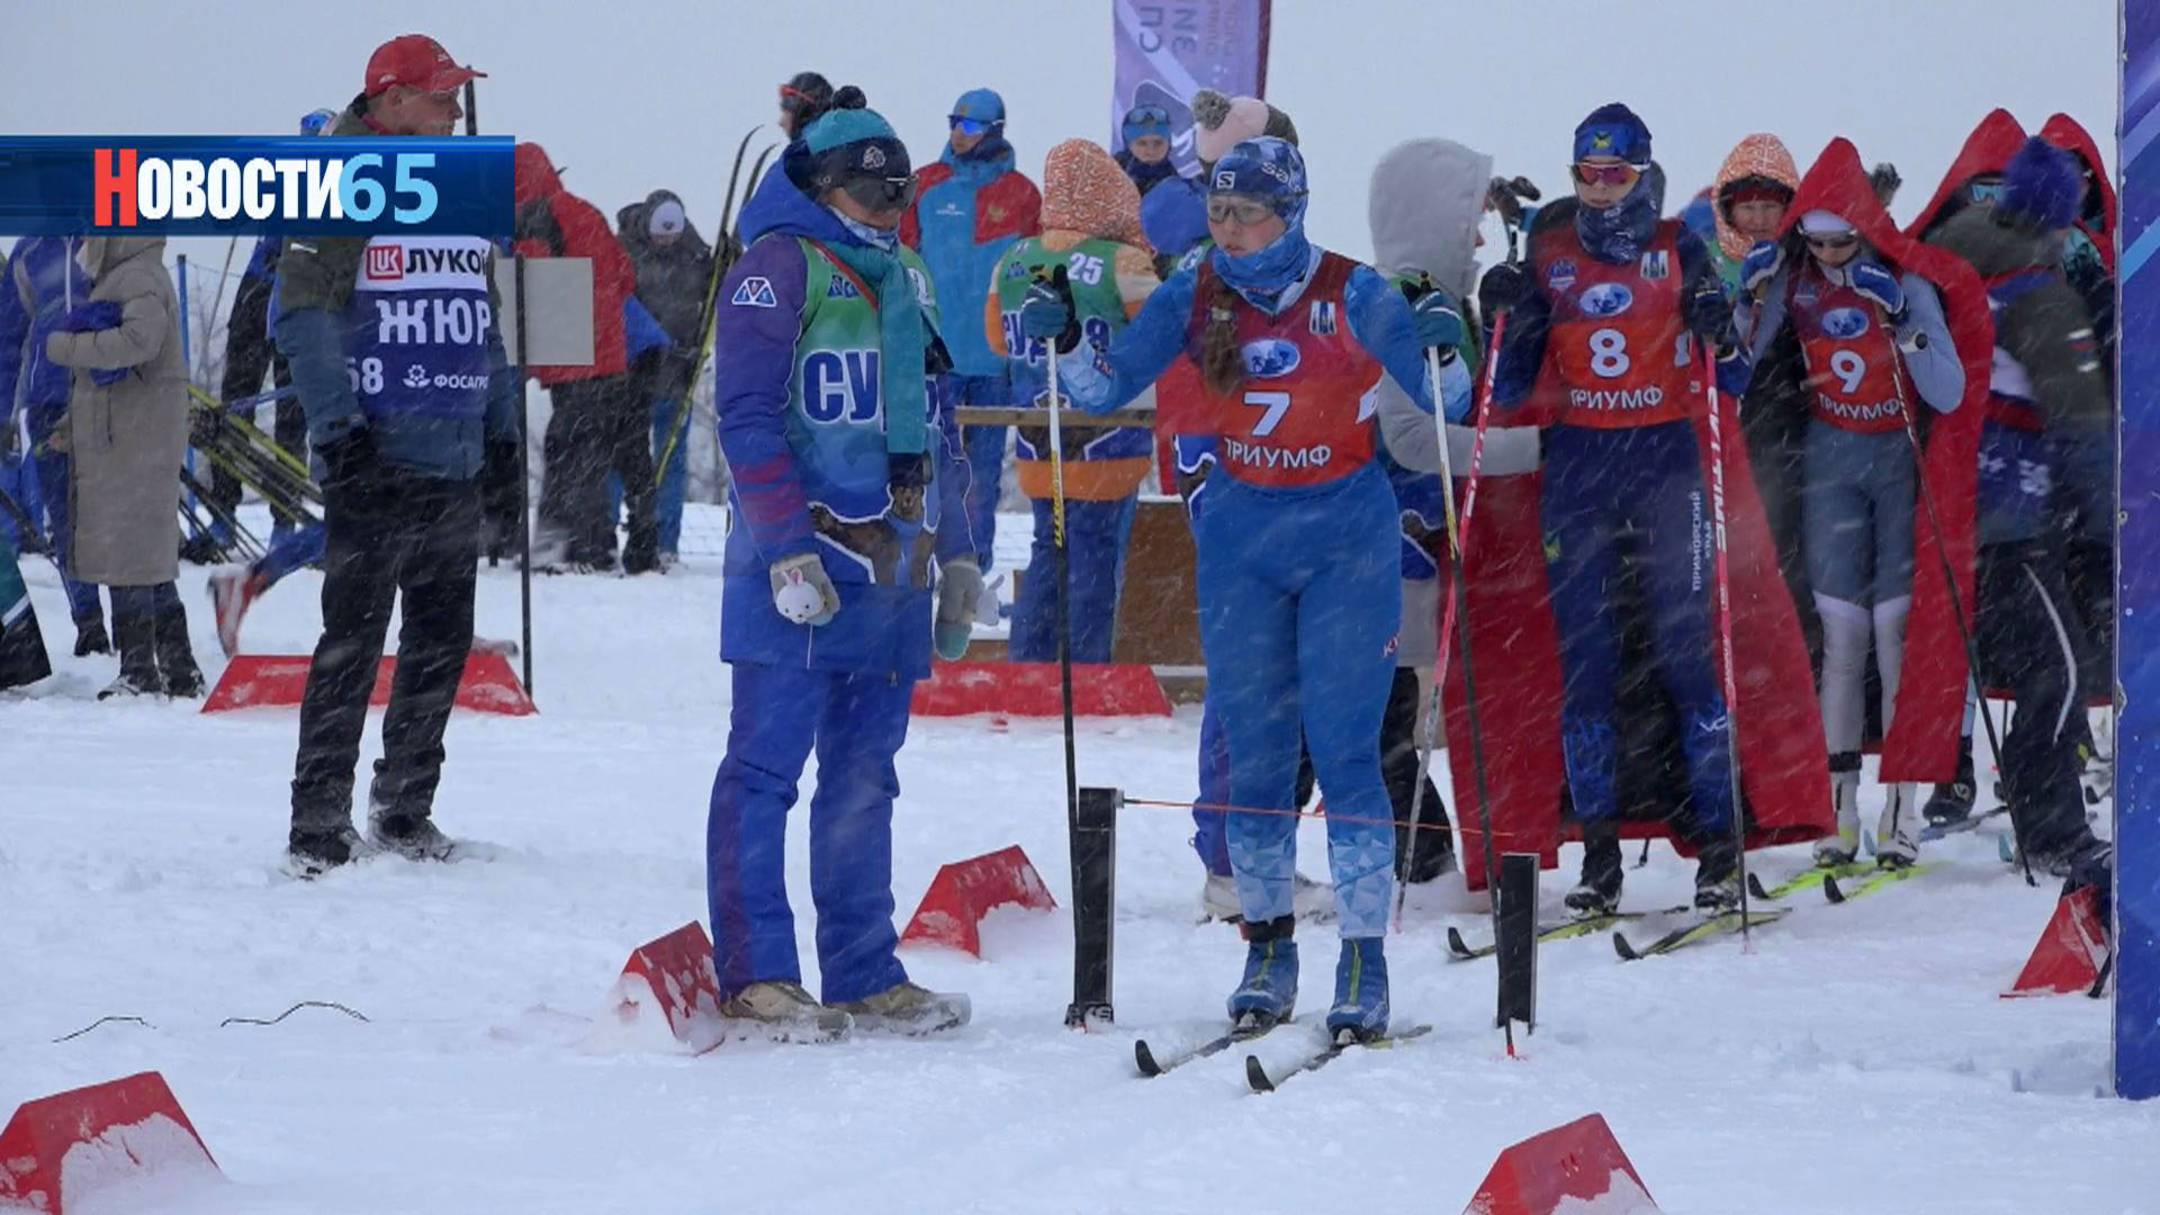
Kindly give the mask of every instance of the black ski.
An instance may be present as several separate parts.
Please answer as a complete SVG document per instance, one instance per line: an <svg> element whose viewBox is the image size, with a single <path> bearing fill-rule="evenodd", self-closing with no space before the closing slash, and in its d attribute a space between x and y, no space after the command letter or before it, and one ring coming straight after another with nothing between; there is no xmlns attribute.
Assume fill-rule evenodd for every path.
<svg viewBox="0 0 2160 1215"><path fill-rule="evenodd" d="M1589 935L1619 924L1655 917L1682 913L1690 910L1686 905L1649 911L1603 913L1540 925L1537 931L1537 940L1541 943ZM1447 931L1447 945L1452 958L1461 961L1491 956L1497 949L1493 942L1472 946L1458 929L1450 926Z"/></svg>
<svg viewBox="0 0 2160 1215"><path fill-rule="evenodd" d="M1930 842L1950 836L1975 830L1988 820L2008 814L2008 806L1999 804L1984 811L1971 814L1964 818L1942 823L1932 823L1921 830L1920 839L1924 842Z"/></svg>
<svg viewBox="0 0 2160 1215"><path fill-rule="evenodd" d="M1155 1077L1194 1061L1220 1053L1237 1044L1254 1041L1282 1025L1291 1024L1289 1019L1257 1027L1235 1027L1223 1034L1179 1053L1158 1057L1144 1038L1134 1042L1135 1062L1140 1076L1145 1078Z"/></svg>
<svg viewBox="0 0 2160 1215"><path fill-rule="evenodd" d="M1743 927L1741 914L1736 910L1709 915L1678 927L1646 945L1638 947L1628 941L1624 933L1615 932L1612 937L1616 951L1622 961L1632 961L1651 956L1668 953L1712 938L1739 932ZM1777 908L1748 913L1745 927L1751 928L1773 923L1787 915L1790 909Z"/></svg>
<svg viewBox="0 0 2160 1215"><path fill-rule="evenodd" d="M1270 1093L1294 1076L1317 1070L1354 1049L1386 1050L1431 1033L1433 1026L1418 1025L1378 1039L1361 1042L1345 1033L1329 1042L1326 1046L1308 1055L1279 1075L1270 1076L1257 1056L1247 1055L1245 1065L1247 1082L1253 1093Z"/></svg>

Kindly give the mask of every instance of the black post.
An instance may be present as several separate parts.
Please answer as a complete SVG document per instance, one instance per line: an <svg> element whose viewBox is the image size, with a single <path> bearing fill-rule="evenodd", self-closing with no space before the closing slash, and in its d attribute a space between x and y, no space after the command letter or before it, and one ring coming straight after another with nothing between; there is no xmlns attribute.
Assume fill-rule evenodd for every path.
<svg viewBox="0 0 2160 1215"><path fill-rule="evenodd" d="M1066 1012L1066 1025L1074 1029L1113 1022L1114 886L1116 819L1123 802L1122 791L1112 788L1080 788L1077 794L1072 840L1074 964L1073 999Z"/></svg>
<svg viewBox="0 0 2160 1215"><path fill-rule="evenodd" d="M1501 859L1497 880L1498 926L1496 954L1499 974L1496 1025L1506 1027L1519 1020L1529 1029L1535 1026L1536 959L1536 911L1540 856L1534 853L1506 853Z"/></svg>
<svg viewBox="0 0 2160 1215"><path fill-rule="evenodd" d="M513 255L513 264L516 317L516 345L514 366L510 369L519 398L518 473L519 494L522 676L527 696L531 697L533 690L533 657L531 569L532 562L529 460L529 409L525 387L525 370L527 355L527 324L524 256Z"/></svg>

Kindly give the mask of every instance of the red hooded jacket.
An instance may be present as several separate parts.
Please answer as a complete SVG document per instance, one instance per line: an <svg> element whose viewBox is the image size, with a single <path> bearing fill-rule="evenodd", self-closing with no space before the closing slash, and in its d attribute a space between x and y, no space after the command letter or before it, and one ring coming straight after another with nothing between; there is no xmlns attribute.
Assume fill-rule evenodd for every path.
<svg viewBox="0 0 2160 1215"><path fill-rule="evenodd" d="M1924 240L1930 228L1953 195L1975 177L2001 174L2028 137L2021 125L2006 109L1997 108L1986 115L1971 133L1931 198L1916 219L1903 230L1909 237Z"/></svg>
<svg viewBox="0 0 2160 1215"><path fill-rule="evenodd" d="M1974 608L1975 497L1979 443L1995 338L1986 290L1971 267L1954 255L1899 231L1876 197L1855 146L1840 137L1826 147L1803 178L1778 234L1782 240L1809 210L1832 211L1854 227L1893 272L1917 274L1936 286L1964 374L1964 394L1956 411L1930 419L1920 474L1933 508L1916 510L1913 598L1894 719L1882 745L1882 779L1888 782L1953 780L1968 679L1967 657L1959 630L1958 612L1971 621ZM1959 177L1954 167L1951 189L1984 168ZM1916 395L1906 396L1907 408L1920 409ZM1958 594L1954 608L1946 564Z"/></svg>
<svg viewBox="0 0 2160 1215"><path fill-rule="evenodd" d="M564 190L558 171L538 144L525 142L516 145L514 195L518 210L517 253L528 258L580 257L592 260L594 289L594 362L589 365L536 365L526 369L545 386L620 375L628 368L623 312L626 299L636 291L636 267L615 237L604 215L590 203Z"/></svg>
<svg viewBox="0 0 2160 1215"><path fill-rule="evenodd" d="M2049 118L2040 131L2040 136L2055 147L2074 153L2090 173L2102 197L2101 215L2097 223L2087 220L2081 210L2077 225L2097 249L2110 276L2116 273L2115 229L2119 207L2116 192L2094 137L2080 124L2066 113L2057 113Z"/></svg>

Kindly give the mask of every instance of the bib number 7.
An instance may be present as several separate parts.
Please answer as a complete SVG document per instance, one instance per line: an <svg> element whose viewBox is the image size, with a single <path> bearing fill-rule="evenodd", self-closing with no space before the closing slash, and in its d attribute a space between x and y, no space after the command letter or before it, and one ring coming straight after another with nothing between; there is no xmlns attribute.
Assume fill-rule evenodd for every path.
<svg viewBox="0 0 2160 1215"><path fill-rule="evenodd" d="M1265 412L1251 432L1253 437L1264 438L1272 434L1281 422L1291 405L1291 394L1286 391L1247 391L1244 395L1245 405L1263 408Z"/></svg>

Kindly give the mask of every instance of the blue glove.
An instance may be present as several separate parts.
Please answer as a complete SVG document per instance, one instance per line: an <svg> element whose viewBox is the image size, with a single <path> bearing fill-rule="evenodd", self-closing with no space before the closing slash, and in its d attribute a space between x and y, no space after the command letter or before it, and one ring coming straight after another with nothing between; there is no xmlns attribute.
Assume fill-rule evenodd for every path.
<svg viewBox="0 0 2160 1215"><path fill-rule="evenodd" d="M110 386L127 377L132 368L107 369L95 370L90 372L91 379L97 385L103 387Z"/></svg>
<svg viewBox="0 0 2160 1215"><path fill-rule="evenodd" d="M1080 335L1073 299L1065 266L1056 267L1050 279L1035 281L1024 296L1019 311L1022 333L1032 341L1055 341L1060 354L1077 348Z"/></svg>
<svg viewBox="0 0 2160 1215"><path fill-rule="evenodd" d="M1906 307L1901 285L1895 276L1877 262L1857 260L1850 265L1848 272L1850 284L1855 292L1877 304L1893 322L1901 317Z"/></svg>
<svg viewBox="0 0 2160 1215"><path fill-rule="evenodd" d="M1422 348L1437 349L1443 362L1456 356L1465 331L1460 313L1444 292L1432 289L1412 301L1411 310L1418 342Z"/></svg>
<svg viewBox="0 0 2160 1215"><path fill-rule="evenodd" d="M73 333L109 330L120 326L123 319L123 306L115 300L97 300L79 305L65 313L59 324L59 331Z"/></svg>
<svg viewBox="0 0 2160 1215"><path fill-rule="evenodd" d="M1771 241L1759 241L1751 247L1742 262L1740 276L1743 289L1752 293L1775 275L1782 265L1783 248L1780 243Z"/></svg>

